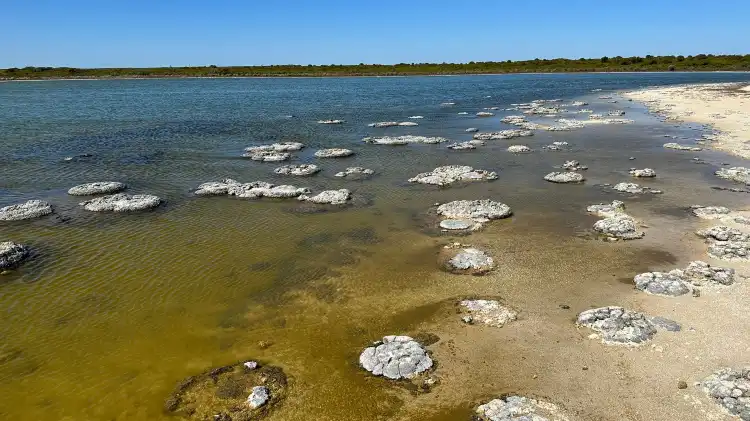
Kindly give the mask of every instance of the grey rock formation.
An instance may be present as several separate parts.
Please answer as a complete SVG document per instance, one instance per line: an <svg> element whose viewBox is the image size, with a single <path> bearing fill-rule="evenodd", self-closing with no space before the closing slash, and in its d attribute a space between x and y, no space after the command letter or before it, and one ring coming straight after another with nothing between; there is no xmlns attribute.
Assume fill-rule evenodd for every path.
<svg viewBox="0 0 750 421"><path fill-rule="evenodd" d="M249 158L254 161L269 162L278 162L287 160L290 156L290 154L286 152L278 152L270 150L259 150L261 151L245 152L242 157Z"/></svg>
<svg viewBox="0 0 750 421"><path fill-rule="evenodd" d="M481 181L495 180L497 177L497 173L484 170L475 169L469 166L450 165L437 168L430 172L420 174L408 180L409 182L444 186L458 182Z"/></svg>
<svg viewBox="0 0 750 421"><path fill-rule="evenodd" d="M512 145L507 148L508 153L509 152L514 153L528 153L532 151L528 146L522 145Z"/></svg>
<svg viewBox="0 0 750 421"><path fill-rule="evenodd" d="M480 117L490 117L495 115L494 113L490 112L479 112L475 114L477 115L475 116Z"/></svg>
<svg viewBox="0 0 750 421"><path fill-rule="evenodd" d="M270 391L264 386L256 386L252 388L252 392L248 398L247 403L251 408L255 409L260 407L266 404L270 397Z"/></svg>
<svg viewBox="0 0 750 421"><path fill-rule="evenodd" d="M500 219L508 217L513 213L508 205L498 202L485 199L483 200L464 200L454 201L439 205L437 209L437 214L453 219L468 219L477 222L485 222L495 219Z"/></svg>
<svg viewBox="0 0 750 421"><path fill-rule="evenodd" d="M248 198L252 199L265 197L272 198L287 198L296 197L310 192L309 188L303 188L287 185L274 186L273 184L261 181L257 181L248 183L241 183L235 180L230 179L226 179L220 182L210 182L201 184L195 192L196 195L204 196L211 195L226 195L235 196L241 198Z"/></svg>
<svg viewBox="0 0 750 421"><path fill-rule="evenodd" d="M671 332L679 332L682 328L680 324L670 319L665 318L658 316L654 316L648 318L651 323L658 329L662 329Z"/></svg>
<svg viewBox="0 0 750 421"><path fill-rule="evenodd" d="M245 152L249 153L253 153L265 151L282 152L296 151L301 150L304 146L304 144L297 142L280 142L282 143L277 143L265 145L261 145L253 146L245 148Z"/></svg>
<svg viewBox="0 0 750 421"><path fill-rule="evenodd" d="M553 172L545 175L544 180L555 183L579 183L585 181L584 175L576 172Z"/></svg>
<svg viewBox="0 0 750 421"><path fill-rule="evenodd" d="M579 314L577 320L577 325L587 327L597 332L603 343L608 344L638 345L651 339L656 334L656 329L652 322L642 313L627 310L621 307L609 306L585 311Z"/></svg>
<svg viewBox="0 0 750 421"><path fill-rule="evenodd" d="M408 117L410 119L424 119L424 116L419 115L416 115Z"/></svg>
<svg viewBox="0 0 750 421"><path fill-rule="evenodd" d="M83 184L73 187L68 190L69 195L81 196L103 194L107 194L116 193L126 189L126 185L124 183L107 181L109 182L96 182Z"/></svg>
<svg viewBox="0 0 750 421"><path fill-rule="evenodd" d="M696 205L691 207L692 213L696 216L702 219L707 219L711 220L716 219L720 219L728 216L732 212L728 208L721 206L700 206Z"/></svg>
<svg viewBox="0 0 750 421"><path fill-rule="evenodd" d="M455 150L468 150L475 149L479 146L485 145L483 141L473 140L472 141L453 143L446 146L448 149Z"/></svg>
<svg viewBox="0 0 750 421"><path fill-rule="evenodd" d="M741 369L723 368L718 370L703 380L700 384L701 389L731 414L738 417L743 421L750 421L750 367L746 367Z"/></svg>
<svg viewBox="0 0 750 421"><path fill-rule="evenodd" d="M465 273L477 275L486 273L492 270L495 266L494 260L484 251L474 248L460 248L451 251L453 255L445 264L445 268L450 272L463 274Z"/></svg>
<svg viewBox="0 0 750 421"><path fill-rule="evenodd" d="M304 194L299 196L297 200L320 204L341 205L347 203L351 196L350 191L346 189L342 189L338 190L329 190L323 191L315 195L311 196Z"/></svg>
<svg viewBox="0 0 750 421"><path fill-rule="evenodd" d="M53 211L52 206L47 202L39 200L29 200L29 201L0 208L0 221L14 221L38 218L52 213Z"/></svg>
<svg viewBox="0 0 750 421"><path fill-rule="evenodd" d="M302 176L308 176L313 175L320 171L320 167L316 165L312 164L300 164L298 165L285 165L277 168L273 171L277 174L283 175Z"/></svg>
<svg viewBox="0 0 750 421"><path fill-rule="evenodd" d="M345 157L353 155L354 153L353 151L348 149L342 148L332 148L328 149L322 149L315 152L314 156L320 158L330 158Z"/></svg>
<svg viewBox="0 0 750 421"><path fill-rule="evenodd" d="M486 141L489 140L505 140L514 138L519 137L532 136L533 134L532 130L518 129L512 130L505 130L497 132L477 133L473 135L473 139Z"/></svg>
<svg viewBox="0 0 750 421"><path fill-rule="evenodd" d="M594 230L610 238L628 240L639 239L644 237L645 233L641 231L638 231L635 219L626 214L620 214L597 221L594 225Z"/></svg>
<svg viewBox="0 0 750 421"><path fill-rule="evenodd" d="M387 122L380 122L372 123L368 124L368 127L382 128L398 126L418 126L418 123L414 122L403 122L389 121Z"/></svg>
<svg viewBox="0 0 750 421"><path fill-rule="evenodd" d="M410 379L430 369L433 365L433 361L422 346L409 336L385 336L383 340L370 347L366 348L361 354L359 358L360 365L366 370L377 376L383 376L391 380Z"/></svg>
<svg viewBox="0 0 750 421"><path fill-rule="evenodd" d="M25 261L30 256L30 250L27 246L10 241L0 242L0 270L13 269Z"/></svg>
<svg viewBox="0 0 750 421"><path fill-rule="evenodd" d="M745 261L750 260L750 242L718 241L711 244L708 249L709 256L722 260L733 261Z"/></svg>
<svg viewBox="0 0 750 421"><path fill-rule="evenodd" d="M715 175L721 178L737 182L738 183L742 183L746 185L750 185L750 168L740 167L733 167L729 168L722 168L716 171Z"/></svg>
<svg viewBox="0 0 750 421"><path fill-rule="evenodd" d="M642 169L631 169L629 172L630 175L634 177L646 177L650 178L652 177L656 177L656 173L653 169L649 168L646 168Z"/></svg>
<svg viewBox="0 0 750 421"><path fill-rule="evenodd" d="M710 240L723 241L730 241L745 242L750 241L750 233L744 232L738 229L725 226L715 226L710 228L697 231L696 234L700 237Z"/></svg>
<svg viewBox="0 0 750 421"><path fill-rule="evenodd" d="M563 169L570 171L575 171L586 170L589 168L586 166L584 166L579 163L579 161L575 160L570 160L565 162L562 166Z"/></svg>
<svg viewBox="0 0 750 421"><path fill-rule="evenodd" d="M569 421L569 418L563 414L559 407L548 402L525 397L512 395L496 399L477 407L476 413L480 421Z"/></svg>
<svg viewBox="0 0 750 421"><path fill-rule="evenodd" d="M495 300L462 300L459 304L463 311L469 313L469 321L474 324L481 324L493 327L501 327L508 323L517 320L517 313L513 310L503 305L499 302Z"/></svg>
<svg viewBox="0 0 750 421"><path fill-rule="evenodd" d="M402 136L395 136L367 137L363 138L363 142L372 144L383 145L404 145L413 143L432 144L436 144L446 142L448 141L448 139L441 137L413 136L415 135L404 135Z"/></svg>
<svg viewBox="0 0 750 421"><path fill-rule="evenodd" d="M473 128L474 127L470 128L468 128L464 131L466 132L469 133L475 133L479 131L479 129L477 128Z"/></svg>
<svg viewBox="0 0 750 421"><path fill-rule="evenodd" d="M339 120L335 119L337 120L319 120L318 123L321 124L342 124L346 121L344 120Z"/></svg>
<svg viewBox="0 0 750 421"><path fill-rule="evenodd" d="M646 190L641 186L634 183L619 183L615 185L614 184L613 189L621 192L635 194L642 193Z"/></svg>
<svg viewBox="0 0 750 421"><path fill-rule="evenodd" d="M616 215L625 214L625 207L624 202L618 200L614 200L611 204L600 204L588 206L587 209L588 212L604 218L612 217Z"/></svg>
<svg viewBox="0 0 750 421"><path fill-rule="evenodd" d="M348 167L343 171L335 174L336 177L351 178L365 178L370 176L375 173L373 170L361 167Z"/></svg>
<svg viewBox="0 0 750 421"><path fill-rule="evenodd" d="M634 279L636 288L650 294L669 296L678 296L686 294L692 291L692 287L685 277L683 271L677 269L667 273L659 272L649 272L636 275Z"/></svg>
<svg viewBox="0 0 750 421"><path fill-rule="evenodd" d="M79 203L86 211L101 212L126 212L137 211L155 208L160 205L161 201L159 197L152 195L129 195L122 193L100 197Z"/></svg>
<svg viewBox="0 0 750 421"><path fill-rule="evenodd" d="M699 147L697 147L687 146L676 143L671 142L663 145L664 148L679 150L686 151L700 151L703 149Z"/></svg>

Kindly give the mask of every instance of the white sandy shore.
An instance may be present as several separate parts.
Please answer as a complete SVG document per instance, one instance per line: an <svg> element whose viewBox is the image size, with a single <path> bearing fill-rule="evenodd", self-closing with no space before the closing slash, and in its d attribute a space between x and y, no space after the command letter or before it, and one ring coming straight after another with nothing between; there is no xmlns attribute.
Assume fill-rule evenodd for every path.
<svg viewBox="0 0 750 421"><path fill-rule="evenodd" d="M671 121L690 121L710 125L717 131L717 135L709 138L712 147L740 156L746 159L750 159L750 85L734 83L706 84L659 88L652 88L625 93L624 96L645 103L651 111L664 115Z"/></svg>

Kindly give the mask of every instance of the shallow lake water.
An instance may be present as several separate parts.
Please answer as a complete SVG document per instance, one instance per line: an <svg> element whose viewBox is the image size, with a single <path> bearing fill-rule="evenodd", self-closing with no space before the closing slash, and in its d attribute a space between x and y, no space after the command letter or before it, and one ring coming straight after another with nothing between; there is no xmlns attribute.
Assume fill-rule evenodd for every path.
<svg viewBox="0 0 750 421"><path fill-rule="evenodd" d="M183 79L0 83L0 147L5 158L0 168L0 207L28 199L43 199L55 206L55 214L28 222L0 223L0 239L29 244L35 257L19 269L0 278L0 418L13 420L166 420L162 403L179 380L209 368L251 358L283 367L291 379L290 396L269 418L282 420L390 420L408 413L409 420L468 419L472 402L489 397L466 390L465 397L416 412L410 401L429 402L385 381L368 376L357 366L357 356L372 341L388 334L418 334L438 319L452 299L473 294L510 296L530 307L565 299L572 303L584 284L574 285L574 278L586 274L622 271L675 260L656 246L661 238L614 246L587 238L587 232L596 219L585 214L585 205L623 198L599 185L630 180L628 168L655 167L661 176L636 182L665 190L663 195L625 198L635 215L676 221L686 215L685 206L709 201L729 206L746 203L746 196L713 191L708 186L730 186L711 175L722 163L738 163L736 158L705 150L701 154L662 149L666 141L690 143L704 132L700 126L664 124L641 105L620 99L616 104L597 98L617 90L677 83L750 81L750 75L724 73L505 75L342 79ZM514 128L498 121L519 111L501 111L511 104L562 97L567 103L580 98L592 104L586 107L602 113L618 108L636 122L628 125L593 126L569 132L536 131L535 136L488 143L472 151L451 151L445 145L369 146L363 136L412 134L471 140L467 127L486 131ZM489 224L484 231L457 240L483 245L494 251L501 267L492 278L451 276L440 271L435 257L443 243L454 240L434 228L432 204L456 199L491 198L512 206L514 217ZM196 197L190 193L199 183L228 177L244 182L259 180L313 188L350 188L355 196L355 205L335 210L313 211L294 200L238 200L224 197ZM132 215L85 213L66 192L73 185L102 179L127 182L130 193L154 193L166 201L159 209ZM318 163L324 169L308 179L281 176L272 173L278 165L239 158L244 147L277 141L301 141L307 148L294 154L291 163ZM498 172L499 180L438 189L409 183L406 179L441 165L462 164ZM583 185L556 185L541 179L569 158L590 166ZM376 170L376 177L362 181L341 180L332 175L350 165ZM357 153L352 158L314 159L313 152L320 147L348 147ZM406 121L407 117L422 114L419 126L382 129L366 127L372 121ZM507 153L509 144L526 144L536 151L521 155ZM569 141L570 148L563 151L541 150L553 141ZM487 107L500 107L493 118L478 118L473 114ZM318 119L346 119L345 125L320 125ZM460 365L458 362L444 361L446 372ZM691 160L698 154L707 164L697 164Z"/></svg>

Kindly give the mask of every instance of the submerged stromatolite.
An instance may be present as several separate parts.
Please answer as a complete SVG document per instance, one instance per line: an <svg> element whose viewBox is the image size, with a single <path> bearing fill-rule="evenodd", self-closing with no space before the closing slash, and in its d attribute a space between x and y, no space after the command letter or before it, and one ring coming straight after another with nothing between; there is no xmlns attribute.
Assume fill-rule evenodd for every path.
<svg viewBox="0 0 750 421"><path fill-rule="evenodd" d="M480 324L492 327L501 327L508 323L517 320L517 312L495 300L475 299L477 300L463 300L459 302L460 310L469 314L461 319L465 322L472 324Z"/></svg>
<svg viewBox="0 0 750 421"><path fill-rule="evenodd" d="M492 270L495 266L494 259L484 251L473 247L458 247L446 246L443 251L441 258L443 267L448 271L452 273L478 275L484 274Z"/></svg>
<svg viewBox="0 0 750 421"><path fill-rule="evenodd" d="M30 250L27 246L10 241L0 242L0 270L11 269L15 268L26 260L30 254Z"/></svg>
<svg viewBox="0 0 750 421"><path fill-rule="evenodd" d="M312 196L305 194L299 196L297 200L305 201L317 204L323 204L340 205L345 204L351 199L351 194L349 190L345 189L340 189L338 190L326 190Z"/></svg>
<svg viewBox="0 0 750 421"><path fill-rule="evenodd" d="M105 182L95 182L78 185L73 187L68 190L69 195L81 196L103 194L110 194L119 192L126 189L126 184L119 182L107 181Z"/></svg>
<svg viewBox="0 0 750 421"><path fill-rule="evenodd" d="M215 420L227 421L238 420L262 419L282 403L287 394L287 377L281 368L262 364L254 361L240 362L235 364L211 369L201 374L189 377L181 382L165 402L164 409L169 413L194 421Z"/></svg>
<svg viewBox="0 0 750 421"><path fill-rule="evenodd" d="M422 345L409 336L385 336L383 340L370 347L366 348L361 354L359 358L360 365L366 370L377 376L383 376L391 380L410 379L428 370L433 366L433 362Z"/></svg>
<svg viewBox="0 0 750 421"><path fill-rule="evenodd" d="M328 149L322 149L315 152L314 156L318 158L330 158L345 157L353 155L354 153L353 151L348 149L342 148L332 148Z"/></svg>
<svg viewBox="0 0 750 421"><path fill-rule="evenodd" d="M320 171L320 167L316 165L312 164L301 164L297 165L286 165L276 168L274 171L276 174L298 176L308 176L313 175Z"/></svg>
<svg viewBox="0 0 750 421"><path fill-rule="evenodd" d="M296 151L301 150L304 146L304 144L297 142L282 142L278 143L253 146L245 148L245 152L251 153L265 151L283 152Z"/></svg>
<svg viewBox="0 0 750 421"><path fill-rule="evenodd" d="M0 221L15 221L38 218L53 213L53 208L49 203L39 200L30 200L23 203L6 206L0 209Z"/></svg>

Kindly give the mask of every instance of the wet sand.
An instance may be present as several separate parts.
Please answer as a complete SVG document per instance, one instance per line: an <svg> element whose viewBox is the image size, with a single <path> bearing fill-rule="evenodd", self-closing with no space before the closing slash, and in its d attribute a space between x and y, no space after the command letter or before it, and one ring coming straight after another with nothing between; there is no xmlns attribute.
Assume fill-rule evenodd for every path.
<svg viewBox="0 0 750 421"><path fill-rule="evenodd" d="M750 160L750 87L745 84L707 84L647 89L625 93L626 97L646 103L650 110L664 115L671 121L685 121L701 123L714 128L717 133L709 138L708 145L742 157Z"/></svg>

